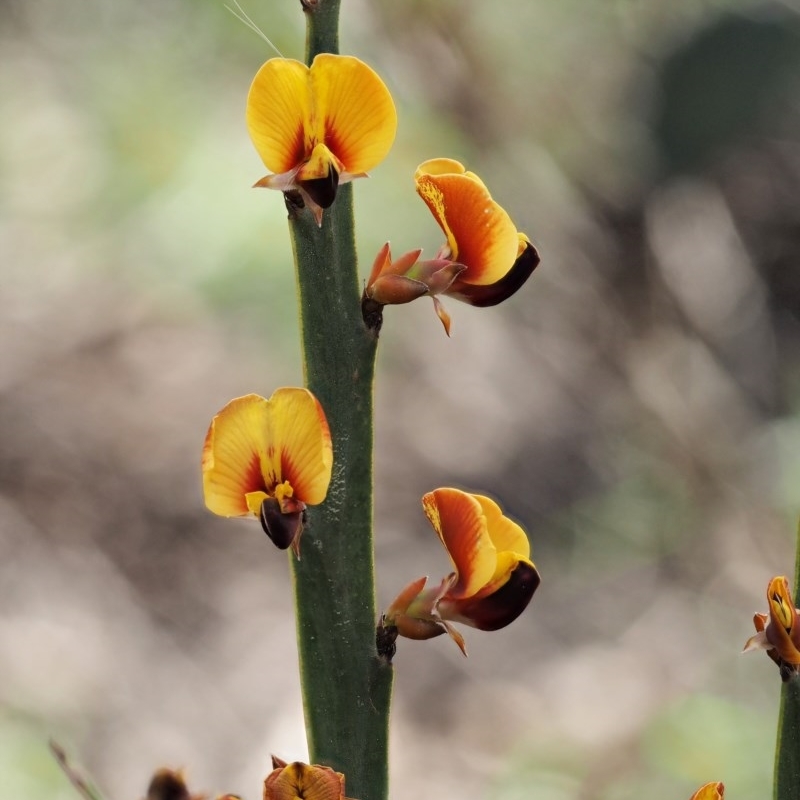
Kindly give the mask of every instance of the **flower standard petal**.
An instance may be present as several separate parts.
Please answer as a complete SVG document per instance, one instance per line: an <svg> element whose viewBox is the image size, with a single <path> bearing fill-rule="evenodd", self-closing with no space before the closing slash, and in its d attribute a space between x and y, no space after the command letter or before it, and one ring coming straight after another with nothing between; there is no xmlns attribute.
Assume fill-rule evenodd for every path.
<svg viewBox="0 0 800 800"><path fill-rule="evenodd" d="M262 491L266 487L263 469L266 454L264 448L270 429L270 415L268 401L257 395L251 394L231 401L214 417L205 439L202 456L203 487L206 506L214 513L225 517L245 516L251 513L247 500L247 494Z"/></svg>
<svg viewBox="0 0 800 800"><path fill-rule="evenodd" d="M344 170L351 176L366 172L378 165L389 152L396 134L397 114L391 95L380 77L367 65L355 57L321 54L313 60L310 72L311 93L313 98L312 135L317 142L324 142L344 166Z"/></svg>
<svg viewBox="0 0 800 800"><path fill-rule="evenodd" d="M496 569L497 552L489 535L485 517L480 504L471 494L452 488L440 488L424 496L422 501L424 510L446 549L455 568L455 579L447 593L448 597L457 599L471 596L490 580Z"/></svg>
<svg viewBox="0 0 800 800"><path fill-rule="evenodd" d="M311 151L310 143L311 98L308 66L294 59L274 58L266 62L258 71L252 83L248 96L246 110L246 124L254 145L266 167L274 173L284 173L298 167Z"/></svg>
<svg viewBox="0 0 800 800"><path fill-rule="evenodd" d="M468 172L461 162L454 159L439 157L441 158L428 159L416 168L414 178L415 182L424 175L434 175L455 174L468 175L480 181L474 173Z"/></svg>
<svg viewBox="0 0 800 800"><path fill-rule="evenodd" d="M495 283L506 275L516 260L519 248L519 236L516 228L506 211L494 201L483 183L474 175L465 171L446 173L432 173L425 170L427 162L418 168L415 179L417 191L427 205L445 234L449 252L441 254L469 267L460 278L460 283L483 285ZM437 165L449 160L436 158L433 163Z"/></svg>
<svg viewBox="0 0 800 800"><path fill-rule="evenodd" d="M303 503L314 505L321 503L325 498L331 476L333 456L330 432L322 407L310 391L299 388L282 388L275 391L270 400L272 411L271 441L267 449L278 468L281 480L290 484L294 497Z"/></svg>

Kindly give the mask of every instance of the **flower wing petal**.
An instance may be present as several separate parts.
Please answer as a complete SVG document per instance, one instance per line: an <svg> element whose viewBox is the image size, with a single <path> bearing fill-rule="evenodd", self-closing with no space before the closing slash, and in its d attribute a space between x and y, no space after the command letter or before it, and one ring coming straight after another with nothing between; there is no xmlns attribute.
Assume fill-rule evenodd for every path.
<svg viewBox="0 0 800 800"><path fill-rule="evenodd" d="M499 505L490 498L480 495L472 495L480 504L487 521L487 526L490 538L499 553L506 551L525 559L530 558L530 544L527 536L522 527L504 515Z"/></svg>
<svg viewBox="0 0 800 800"><path fill-rule="evenodd" d="M309 136L311 113L309 70L306 65L293 59L273 58L261 66L251 85L246 104L246 124L253 143L266 167L274 173L288 172L299 165L311 151Z"/></svg>
<svg viewBox="0 0 800 800"><path fill-rule="evenodd" d="M313 61L310 74L313 108L311 129L316 140L324 143L344 165L345 172L352 174L366 172L379 164L389 152L395 137L397 122L396 110L389 91L379 76L367 65L355 57L320 53Z"/></svg>
<svg viewBox="0 0 800 800"><path fill-rule="evenodd" d="M446 596L455 600L472 596L494 576L497 560L497 552L488 532L486 520L480 504L472 495L453 488L440 488L424 496L422 500L424 510L446 549L455 568L457 578L448 590Z"/></svg>
<svg viewBox="0 0 800 800"><path fill-rule="evenodd" d="M270 444L274 449L273 456L280 465L280 479L291 484L296 500L312 505L320 503L325 499L331 476L333 456L330 433L324 412L320 404L311 392L302 388L280 388L275 391L270 399L272 414L272 438Z"/></svg>
<svg viewBox="0 0 800 800"><path fill-rule="evenodd" d="M265 447L269 434L270 414L268 401L258 395L250 394L230 401L213 419L205 439L202 456L203 489L206 506L214 513L227 517L247 515L251 513L246 498L249 493L262 491L265 486L263 471L265 456Z"/></svg>

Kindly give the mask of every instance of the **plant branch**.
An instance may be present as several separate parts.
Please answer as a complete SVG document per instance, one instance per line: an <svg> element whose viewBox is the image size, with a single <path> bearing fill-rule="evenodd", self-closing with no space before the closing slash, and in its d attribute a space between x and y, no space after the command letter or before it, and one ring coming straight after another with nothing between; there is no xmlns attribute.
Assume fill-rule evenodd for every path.
<svg viewBox="0 0 800 800"><path fill-rule="evenodd" d="M324 212L322 226L318 228L309 211L290 212L290 228L297 271L305 381L325 409L332 436L334 455L333 475L326 502L310 511L308 525L302 536L301 561L293 560L298 639L307 734L312 762L328 765L345 774L347 795L364 800L385 800L388 793L388 721L393 668L377 655L375 647L376 612L372 527L373 487L373 384L377 339L362 323L355 243L351 184L340 187L334 205ZM306 10L308 29L306 58L309 65L318 52L338 52L338 0L321 0Z"/></svg>

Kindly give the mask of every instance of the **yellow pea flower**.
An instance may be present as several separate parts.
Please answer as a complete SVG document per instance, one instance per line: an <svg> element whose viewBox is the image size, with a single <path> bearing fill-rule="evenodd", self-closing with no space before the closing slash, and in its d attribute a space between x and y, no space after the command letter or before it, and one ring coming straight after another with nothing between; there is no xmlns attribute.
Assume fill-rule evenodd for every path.
<svg viewBox="0 0 800 800"><path fill-rule="evenodd" d="M232 400L214 417L205 439L202 455L203 490L206 505L213 513L227 517L254 517L259 519L265 531L280 549L291 547L299 556L299 538L303 528L306 506L319 504L325 499L332 472L332 443L324 411L312 393L302 388L280 388L268 399L252 394Z"/></svg>
<svg viewBox="0 0 800 800"><path fill-rule="evenodd" d="M323 210L332 205L339 185L363 176L381 162L390 150L396 133L397 115L391 95L380 77L367 65L355 57L320 53L309 67L294 59L276 58L268 60L259 70L252 83L247 100L246 121L251 138L266 167L273 173L259 180L255 185L299 194L320 226Z"/></svg>
<svg viewBox="0 0 800 800"><path fill-rule="evenodd" d="M506 211L494 201L481 179L454 159L438 158L424 162L417 168L414 177L417 192L425 202L447 238L433 260L418 262L421 251L413 251L392 262L388 244L378 253L365 291L362 307L368 327L379 328L382 305L405 303L424 295L432 297L435 310L449 336L451 319L437 295L444 295L480 307L496 305L514 294L525 282L539 263L538 252L525 234L518 231Z"/></svg>

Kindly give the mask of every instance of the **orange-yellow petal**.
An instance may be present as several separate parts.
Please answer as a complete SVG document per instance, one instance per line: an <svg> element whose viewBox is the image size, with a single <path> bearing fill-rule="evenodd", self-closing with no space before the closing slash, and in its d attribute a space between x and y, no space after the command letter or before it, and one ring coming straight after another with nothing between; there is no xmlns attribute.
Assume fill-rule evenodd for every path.
<svg viewBox="0 0 800 800"><path fill-rule="evenodd" d="M489 535L498 552L508 551L522 558L528 559L530 555L530 543L525 531L516 523L504 515L499 505L489 498L481 495L473 494L472 496L478 501L486 518Z"/></svg>
<svg viewBox="0 0 800 800"><path fill-rule="evenodd" d="M446 174L455 174L468 175L477 179L477 176L473 173L468 173L462 163L454 159L444 158L439 158L429 159L419 165L415 171L414 177L415 183L422 175L431 175L436 176Z"/></svg>
<svg viewBox="0 0 800 800"><path fill-rule="evenodd" d="M330 433L322 407L310 391L299 388L282 388L275 391L270 399L272 414L268 453L279 468L279 482L287 481L293 489L293 495L298 501L312 505L321 503L325 498L331 476L333 457Z"/></svg>
<svg viewBox="0 0 800 800"><path fill-rule="evenodd" d="M389 91L379 76L367 65L355 57L320 53L313 61L310 72L310 81L313 106L310 132L315 142L324 142L331 151L342 162L347 173L356 174L369 171L382 161L388 153L394 141L397 123L396 110Z"/></svg>
<svg viewBox="0 0 800 800"><path fill-rule="evenodd" d="M248 494L264 491L266 484L262 469L265 444L269 436L270 426L270 415L268 401L258 395L252 394L231 401L214 417L205 439L202 456L203 487L206 506L214 513L227 517L247 515L251 513L247 500Z"/></svg>
<svg viewBox="0 0 800 800"><path fill-rule="evenodd" d="M494 573L488 581L469 600L473 599L477 600L492 594L496 592L508 582L522 560L532 564L527 559L523 559L512 552L505 551L497 554L496 564Z"/></svg>
<svg viewBox="0 0 800 800"><path fill-rule="evenodd" d="M505 210L494 201L483 183L473 174L465 171L460 163L444 159L434 159L419 166L415 174L416 190L428 206L446 236L449 252L442 255L467 266L468 270L460 276L460 281L467 284L492 284L500 280L512 267L517 258L519 247L519 237L516 227ZM449 164L453 166L453 172L443 172L441 168Z"/></svg>
<svg viewBox="0 0 800 800"><path fill-rule="evenodd" d="M696 791L689 800L724 800L724 785L720 782L713 782L705 785Z"/></svg>
<svg viewBox="0 0 800 800"><path fill-rule="evenodd" d="M281 173L294 169L302 162L311 149L310 129L312 104L308 67L299 61L274 57L261 66L253 81L247 98L246 115L246 124L255 147L266 167L274 173Z"/></svg>
<svg viewBox="0 0 800 800"><path fill-rule="evenodd" d="M424 510L446 549L455 568L456 579L447 592L448 598L457 599L473 596L494 576L497 560L497 552L488 533L486 519L480 504L472 495L453 488L440 488L424 496L422 501Z"/></svg>

